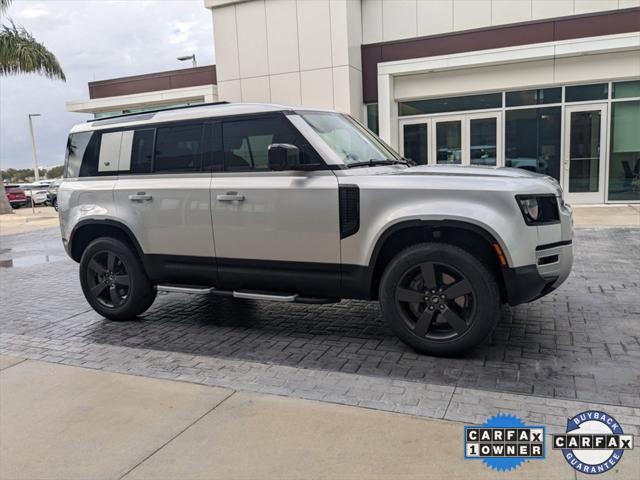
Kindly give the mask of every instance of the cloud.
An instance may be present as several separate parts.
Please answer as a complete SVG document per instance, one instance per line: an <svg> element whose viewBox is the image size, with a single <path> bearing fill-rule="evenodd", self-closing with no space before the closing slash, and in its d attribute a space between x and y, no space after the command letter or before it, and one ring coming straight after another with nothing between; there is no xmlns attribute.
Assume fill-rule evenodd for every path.
<svg viewBox="0 0 640 480"><path fill-rule="evenodd" d="M67 83L30 75L0 77L0 168L31 168L31 149L28 131L28 113L39 113L43 116L34 119L34 126L39 165L48 166L62 163L67 134L73 125L91 118L87 115L67 112L65 106L66 101L88 99L88 81L174 69L187 66L176 60L177 56L196 54L199 65L214 64L213 32L210 12L204 8L202 0L113 1L109 0L50 0L37 2L27 1L15 2L10 8L7 16L23 26L55 53L67 76Z"/></svg>

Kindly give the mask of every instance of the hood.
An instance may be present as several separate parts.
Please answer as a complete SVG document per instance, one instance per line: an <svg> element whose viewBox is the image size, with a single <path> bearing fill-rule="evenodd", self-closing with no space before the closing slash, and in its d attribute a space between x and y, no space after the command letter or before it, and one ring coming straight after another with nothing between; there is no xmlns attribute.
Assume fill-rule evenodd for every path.
<svg viewBox="0 0 640 480"><path fill-rule="evenodd" d="M436 175L459 176L505 177L512 178L541 178L546 176L544 175L517 168L502 167L480 166L444 165L419 165L395 171L394 174L399 175Z"/></svg>

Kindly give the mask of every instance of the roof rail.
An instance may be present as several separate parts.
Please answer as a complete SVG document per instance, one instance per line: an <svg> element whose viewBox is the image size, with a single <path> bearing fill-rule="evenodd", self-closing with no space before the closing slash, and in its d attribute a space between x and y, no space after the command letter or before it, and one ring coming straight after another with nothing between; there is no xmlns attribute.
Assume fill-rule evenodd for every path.
<svg viewBox="0 0 640 480"><path fill-rule="evenodd" d="M104 120L109 120L117 118L129 117L134 116L160 112L177 110L200 107L207 106L212 106L226 104L231 103L227 101L219 101L217 102L201 103L197 104L169 107L155 109L142 111L133 113L129 113L100 118L96 118L85 121L88 123Z"/></svg>

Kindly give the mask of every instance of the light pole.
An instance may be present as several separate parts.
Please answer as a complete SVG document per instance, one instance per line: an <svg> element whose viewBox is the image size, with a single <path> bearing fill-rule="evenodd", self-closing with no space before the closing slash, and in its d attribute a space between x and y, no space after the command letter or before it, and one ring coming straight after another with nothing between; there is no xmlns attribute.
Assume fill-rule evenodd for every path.
<svg viewBox="0 0 640 480"><path fill-rule="evenodd" d="M177 57L177 60L181 61L192 60L192 65L194 68L197 67L196 57L195 54L191 54L193 55L183 56Z"/></svg>
<svg viewBox="0 0 640 480"><path fill-rule="evenodd" d="M32 155L34 167L34 171L35 181L38 182L39 180L39 175L37 157L34 135L32 120L32 116L33 117L41 116L41 114L28 114L29 120L29 126L31 139L32 151Z"/></svg>

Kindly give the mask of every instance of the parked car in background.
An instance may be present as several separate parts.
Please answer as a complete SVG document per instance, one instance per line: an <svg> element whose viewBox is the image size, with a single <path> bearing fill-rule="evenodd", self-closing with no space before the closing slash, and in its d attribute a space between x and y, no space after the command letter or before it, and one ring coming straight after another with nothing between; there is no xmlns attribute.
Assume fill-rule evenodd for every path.
<svg viewBox="0 0 640 480"><path fill-rule="evenodd" d="M24 191L20 186L16 185L6 185L5 190L9 201L12 208L19 208L28 205L29 201Z"/></svg>
<svg viewBox="0 0 640 480"><path fill-rule="evenodd" d="M46 204L47 198L48 188L51 182L37 182L39 183L23 184L19 185L24 191L27 197L29 204L33 198L33 204L37 205Z"/></svg>
<svg viewBox="0 0 640 480"><path fill-rule="evenodd" d="M55 179L50 185L48 189L47 196L47 200L46 204L54 207L57 212L58 207L57 202L57 197L58 189L61 183L62 183L62 179Z"/></svg>

